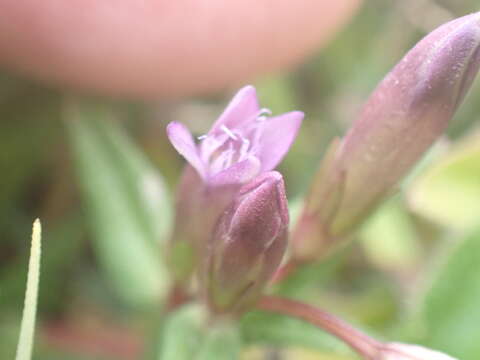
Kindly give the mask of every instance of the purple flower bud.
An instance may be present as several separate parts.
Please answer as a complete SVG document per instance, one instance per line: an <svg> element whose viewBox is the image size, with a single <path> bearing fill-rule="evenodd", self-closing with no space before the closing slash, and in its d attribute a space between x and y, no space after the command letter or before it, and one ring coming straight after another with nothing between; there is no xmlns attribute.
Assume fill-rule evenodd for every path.
<svg viewBox="0 0 480 360"><path fill-rule="evenodd" d="M387 343L380 351L379 357L374 360L443 360L455 360L455 359L445 354L416 345L405 344L397 343Z"/></svg>
<svg viewBox="0 0 480 360"><path fill-rule="evenodd" d="M189 163L184 173L178 190L176 219L170 247L169 259L177 281L184 281L190 276L195 266L196 261L206 242L211 235L215 224L221 214L233 199L241 187L260 174L271 170L276 167L288 150L295 138L303 118L303 113L295 111L272 117L268 109L260 108L254 87L246 86L237 93L225 110L206 135L199 137L198 144L185 126L176 122L170 123L167 128L167 134L173 146Z"/></svg>
<svg viewBox="0 0 480 360"><path fill-rule="evenodd" d="M392 187L415 163L421 156L443 132L469 88L478 70L480 63L480 14L473 14L452 21L435 30L418 43L385 78L371 96L362 113L343 140L338 153L338 166L346 170L346 187L340 208L332 226L335 233L350 227Z"/></svg>
<svg viewBox="0 0 480 360"><path fill-rule="evenodd" d="M306 200L318 205L307 204L306 216L318 217L320 213L328 212L328 223L322 222L323 237L328 241L337 236L344 236L363 220L379 201L392 191L392 187L412 168L415 163L443 132L470 87L480 65L480 14L476 13L449 22L430 33L411 50L404 57L383 80L370 97L359 116L340 143L335 143L321 171L322 175L313 186L312 194L321 198Z"/></svg>
<svg viewBox="0 0 480 360"><path fill-rule="evenodd" d="M261 175L241 189L238 195L217 223L213 238L209 241L201 278L208 304L214 312L220 312L237 313L245 310L257 300L265 286L279 266L284 255L287 243L289 217L283 179L279 173L273 171Z"/></svg>

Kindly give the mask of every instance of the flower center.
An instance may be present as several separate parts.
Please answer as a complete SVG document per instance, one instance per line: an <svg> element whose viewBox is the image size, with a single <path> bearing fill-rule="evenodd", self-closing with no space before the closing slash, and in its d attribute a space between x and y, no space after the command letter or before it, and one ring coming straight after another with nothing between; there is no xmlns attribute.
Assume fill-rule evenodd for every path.
<svg viewBox="0 0 480 360"><path fill-rule="evenodd" d="M208 174L213 175L232 166L233 165L246 159L250 156L256 155L267 116L272 113L267 109L261 109L253 119L246 121L236 128L231 128L224 124L215 132L199 137L200 142L200 155L204 163L208 165Z"/></svg>

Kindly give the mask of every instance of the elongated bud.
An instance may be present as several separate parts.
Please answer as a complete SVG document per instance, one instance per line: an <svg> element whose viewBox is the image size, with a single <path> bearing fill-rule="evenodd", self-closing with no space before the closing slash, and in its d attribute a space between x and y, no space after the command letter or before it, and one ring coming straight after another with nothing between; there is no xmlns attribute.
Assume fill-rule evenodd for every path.
<svg viewBox="0 0 480 360"><path fill-rule="evenodd" d="M382 348L380 356L376 360L457 360L443 353L426 348L416 345L405 344L399 343L388 343Z"/></svg>
<svg viewBox="0 0 480 360"><path fill-rule="evenodd" d="M232 204L222 216L217 225L212 239L207 251L202 282L204 286L207 301L214 312L223 313L237 313L243 311L253 304L261 294L264 287L280 264L286 248L289 217L283 179L278 172L272 171L261 175L242 188Z"/></svg>
<svg viewBox="0 0 480 360"><path fill-rule="evenodd" d="M329 239L346 235L366 217L379 201L391 192L393 187L413 166L438 137L442 134L471 85L480 65L480 13L476 13L452 21L438 28L421 40L393 69L378 86L367 102L359 116L343 139L334 146L321 170L322 174L313 185L312 195L321 197L307 200L306 216L313 218L324 212L328 213L328 224L321 220L322 238ZM310 252L312 247L303 245Z"/></svg>

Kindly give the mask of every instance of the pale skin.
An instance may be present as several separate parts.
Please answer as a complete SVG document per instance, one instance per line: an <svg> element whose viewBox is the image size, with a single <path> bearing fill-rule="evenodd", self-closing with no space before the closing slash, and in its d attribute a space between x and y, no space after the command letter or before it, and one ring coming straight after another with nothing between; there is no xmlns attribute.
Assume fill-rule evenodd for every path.
<svg viewBox="0 0 480 360"><path fill-rule="evenodd" d="M56 86L117 97L150 99L186 96L233 88L267 74L298 64L325 44L353 15L361 0L332 1L328 0L156 0L2 0L0 15L0 66Z"/></svg>

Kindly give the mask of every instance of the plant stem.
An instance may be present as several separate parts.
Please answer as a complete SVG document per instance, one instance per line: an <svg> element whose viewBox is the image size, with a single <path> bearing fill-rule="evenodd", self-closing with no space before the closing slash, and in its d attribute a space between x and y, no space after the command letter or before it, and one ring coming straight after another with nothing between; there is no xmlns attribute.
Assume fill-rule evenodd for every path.
<svg viewBox="0 0 480 360"><path fill-rule="evenodd" d="M320 328L343 341L366 360L374 360L377 358L379 349L382 347L381 343L356 329L351 326L342 320L318 308L293 300L275 296L263 296L256 307L265 311L278 313L301 319L310 323Z"/></svg>
<svg viewBox="0 0 480 360"><path fill-rule="evenodd" d="M174 310L188 302L190 299L191 301L191 296L186 292L184 288L178 285L174 285L171 289L169 295L167 299L166 308L166 312L170 312Z"/></svg>
<svg viewBox="0 0 480 360"><path fill-rule="evenodd" d="M301 264L301 263L294 260L295 259L290 259L290 260L280 267L274 275L272 281L275 284L280 283L291 276L292 274L296 272Z"/></svg>

